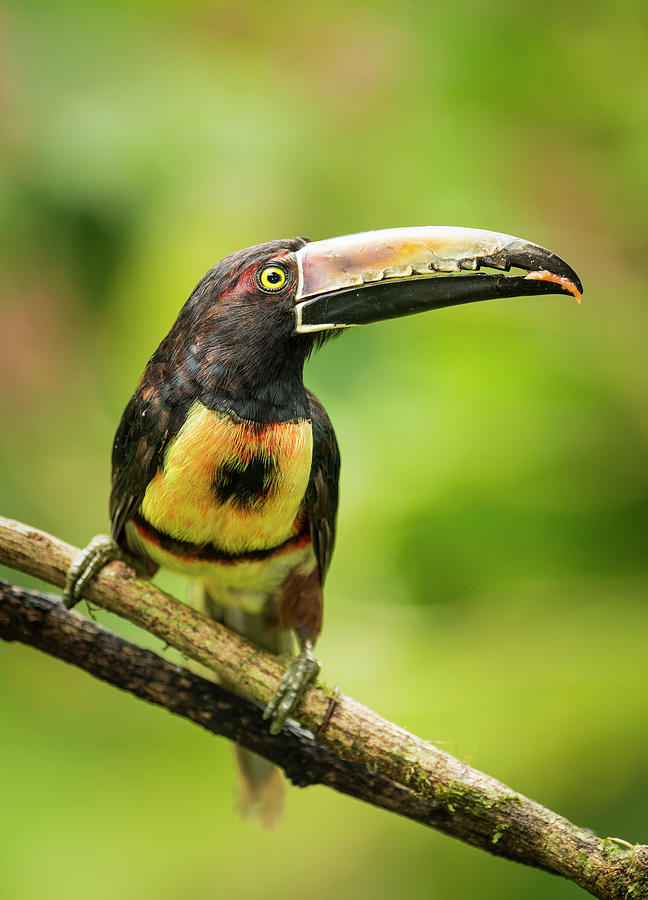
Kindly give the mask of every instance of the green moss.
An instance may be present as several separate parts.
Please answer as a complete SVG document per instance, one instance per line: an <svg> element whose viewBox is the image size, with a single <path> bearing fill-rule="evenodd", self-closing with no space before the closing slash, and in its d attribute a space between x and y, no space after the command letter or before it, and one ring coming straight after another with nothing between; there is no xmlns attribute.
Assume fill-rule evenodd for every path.
<svg viewBox="0 0 648 900"><path fill-rule="evenodd" d="M634 850L634 846L620 839L612 838L608 837L603 840L601 846L601 850L603 857L609 860L618 858L621 855L625 855L630 851Z"/></svg>
<svg viewBox="0 0 648 900"><path fill-rule="evenodd" d="M503 833L510 827L510 823L503 822L498 824L495 830L492 840L492 844L497 844L501 838Z"/></svg>
<svg viewBox="0 0 648 900"><path fill-rule="evenodd" d="M518 795L513 794L497 799L492 799L477 789L463 785L455 781L451 781L448 785L438 785L433 788L434 799L451 811L459 810L480 817L485 811L493 809L500 809L513 804L519 805L521 801Z"/></svg>

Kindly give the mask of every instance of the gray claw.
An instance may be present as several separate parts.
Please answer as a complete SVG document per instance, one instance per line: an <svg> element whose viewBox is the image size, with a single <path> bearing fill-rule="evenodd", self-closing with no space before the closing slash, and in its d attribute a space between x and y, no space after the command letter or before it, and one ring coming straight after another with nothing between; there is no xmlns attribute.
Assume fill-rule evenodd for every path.
<svg viewBox="0 0 648 900"><path fill-rule="evenodd" d="M272 719L270 730L271 734L278 734L297 705L309 683L316 677L320 669L319 662L312 653L312 645L307 641L304 647L297 657L292 659L274 695L269 702L263 714L264 719Z"/></svg>
<svg viewBox="0 0 648 900"><path fill-rule="evenodd" d="M95 536L90 542L87 547L78 554L73 561L68 572L65 587L63 593L63 603L66 608L70 609L79 602L84 588L103 566L119 556L119 549L108 535L101 534Z"/></svg>

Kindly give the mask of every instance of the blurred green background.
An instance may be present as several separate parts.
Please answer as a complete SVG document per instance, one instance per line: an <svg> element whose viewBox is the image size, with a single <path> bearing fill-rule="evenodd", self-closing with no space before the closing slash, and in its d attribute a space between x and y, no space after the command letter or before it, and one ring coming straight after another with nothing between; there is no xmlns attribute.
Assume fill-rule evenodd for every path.
<svg viewBox="0 0 648 900"><path fill-rule="evenodd" d="M116 424L142 369L199 277L226 253L261 241L300 233L316 238L393 225L457 224L507 231L549 246L574 265L586 285L582 308L562 297L480 304L353 331L310 362L306 382L323 400L335 425L343 457L338 547L327 586L325 628L318 647L327 682L599 834L648 841L647 340L645 256L648 236L648 15L643 2L337 2L154 2L21 0L1 11L0 105L2 117L0 395L0 510L80 545L107 526L110 448ZM582 892L547 875L497 860L434 832L318 788L289 793L283 825L268 836L235 812L236 779L229 745L20 645L0 649L0 896L11 900L307 897L576 898ZM98 619L152 647L153 639L102 613ZM158 583L183 596L182 580L162 574Z"/></svg>

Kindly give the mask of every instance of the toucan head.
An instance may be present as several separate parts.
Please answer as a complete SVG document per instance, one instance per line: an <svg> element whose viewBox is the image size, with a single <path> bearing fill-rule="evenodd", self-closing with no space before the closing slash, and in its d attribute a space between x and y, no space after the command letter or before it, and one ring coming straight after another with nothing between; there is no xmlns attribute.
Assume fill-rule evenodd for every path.
<svg viewBox="0 0 648 900"><path fill-rule="evenodd" d="M278 380L289 370L300 374L304 358L324 339L349 327L487 299L522 297L549 293L568 294L580 300L582 285L574 270L553 252L526 240L493 231L448 226L424 226L379 230L311 242L303 238L274 241L231 254L206 274L185 307L180 319L190 316L209 347L208 355L230 383L242 379L245 383ZM184 333L197 333L190 326ZM515 268L520 274L505 274Z"/></svg>

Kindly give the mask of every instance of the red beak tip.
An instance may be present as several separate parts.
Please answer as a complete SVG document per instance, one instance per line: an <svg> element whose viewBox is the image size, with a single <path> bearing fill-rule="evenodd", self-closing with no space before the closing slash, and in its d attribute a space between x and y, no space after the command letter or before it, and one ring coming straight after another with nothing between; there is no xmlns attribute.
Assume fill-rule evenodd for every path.
<svg viewBox="0 0 648 900"><path fill-rule="evenodd" d="M578 304L581 304L582 294L571 280L564 276L560 276L546 270L529 272L525 277L525 279L546 281L555 283L559 285L565 290L572 294L576 300Z"/></svg>

